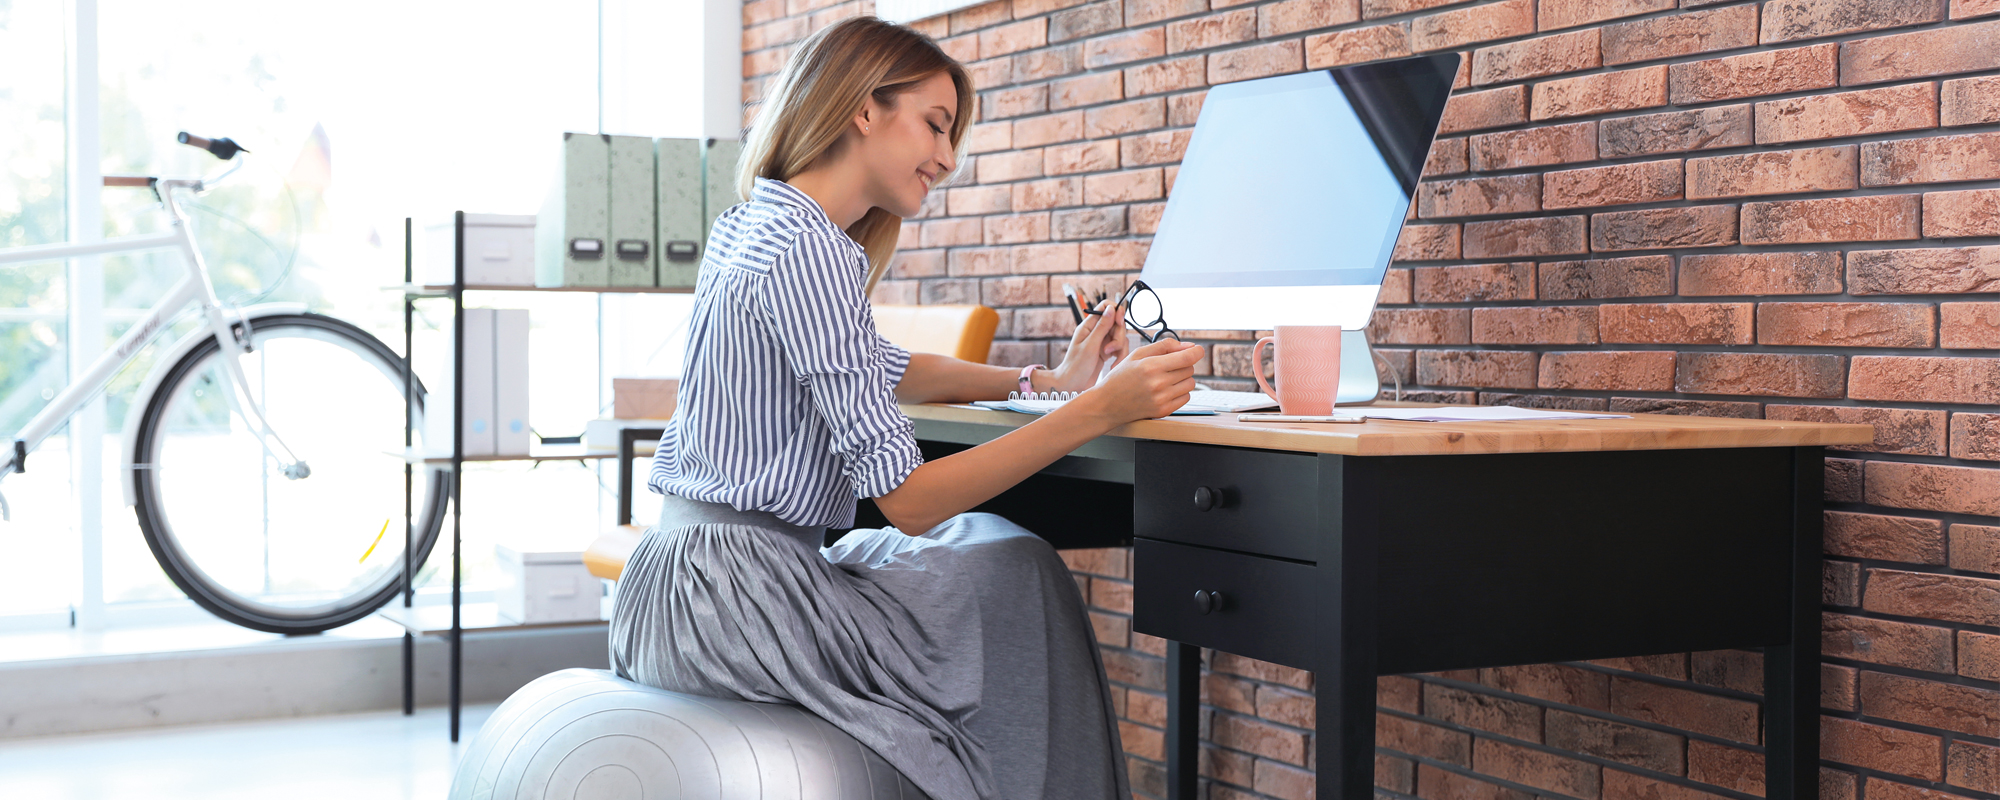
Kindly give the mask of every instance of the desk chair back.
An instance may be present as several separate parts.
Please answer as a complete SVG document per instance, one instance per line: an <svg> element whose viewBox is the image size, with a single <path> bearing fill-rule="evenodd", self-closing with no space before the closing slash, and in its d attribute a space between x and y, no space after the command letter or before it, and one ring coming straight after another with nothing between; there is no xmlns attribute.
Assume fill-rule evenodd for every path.
<svg viewBox="0 0 2000 800"><path fill-rule="evenodd" d="M997 312L982 305L907 305L875 304L873 310L877 328L889 341L909 351L941 354L976 363L986 363L998 322Z"/></svg>

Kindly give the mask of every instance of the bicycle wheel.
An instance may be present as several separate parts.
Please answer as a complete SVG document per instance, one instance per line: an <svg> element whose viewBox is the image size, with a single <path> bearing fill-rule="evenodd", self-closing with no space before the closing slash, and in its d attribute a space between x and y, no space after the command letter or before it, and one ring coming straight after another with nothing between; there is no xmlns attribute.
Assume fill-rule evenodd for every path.
<svg viewBox="0 0 2000 800"><path fill-rule="evenodd" d="M223 619L257 630L293 634L320 632L367 616L402 590L404 570L404 386L401 359L378 339L346 322L315 314L282 314L251 319L253 351L240 357L249 385L271 426L312 472L298 481L285 478L241 416L231 413L220 347L212 336L177 361L144 406L137 435L136 509L142 533L164 571L190 599ZM445 469L418 468L412 483L412 546L419 566L428 555L444 520L450 476ZM417 426L421 431L424 391L420 383L413 393Z"/></svg>

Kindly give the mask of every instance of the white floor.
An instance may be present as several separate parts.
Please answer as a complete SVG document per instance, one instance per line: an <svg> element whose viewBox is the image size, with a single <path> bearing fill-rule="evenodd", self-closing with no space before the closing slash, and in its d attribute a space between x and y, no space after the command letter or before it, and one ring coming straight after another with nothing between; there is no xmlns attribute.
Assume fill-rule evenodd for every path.
<svg viewBox="0 0 2000 800"><path fill-rule="evenodd" d="M0 797L40 800L100 800L142 797L160 800L244 798L302 800L333 798L437 800L445 797L457 757L495 706L481 705L463 709L461 743L449 743L445 708L423 708L409 718L396 711L209 725L194 725L92 735L0 740Z"/></svg>

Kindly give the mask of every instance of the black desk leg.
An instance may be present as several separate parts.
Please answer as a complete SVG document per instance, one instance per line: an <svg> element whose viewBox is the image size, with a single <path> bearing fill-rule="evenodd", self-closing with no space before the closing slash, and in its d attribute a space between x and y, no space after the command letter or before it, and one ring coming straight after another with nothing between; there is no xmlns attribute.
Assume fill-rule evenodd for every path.
<svg viewBox="0 0 2000 800"><path fill-rule="evenodd" d="M1766 797L1776 800L1815 800L1818 796L1820 660L1821 648L1820 600L1822 543L1823 447L1794 448L1793 566L1789 616L1790 644L1765 648L1764 681L1767 756Z"/></svg>
<svg viewBox="0 0 2000 800"><path fill-rule="evenodd" d="M402 688L403 714L407 716L412 715L414 710L413 661L414 639L412 634L406 631L403 636L402 649Z"/></svg>
<svg viewBox="0 0 2000 800"><path fill-rule="evenodd" d="M1168 800L1195 800L1198 780L1201 648L1168 639L1166 681L1168 708L1165 737L1167 794Z"/></svg>
<svg viewBox="0 0 2000 800"><path fill-rule="evenodd" d="M1381 487L1373 474L1337 456L1322 456L1320 493L1322 529L1319 562L1321 592L1314 676L1316 797L1326 800L1369 800L1373 799L1377 661L1376 582L1378 516L1385 499L1400 496Z"/></svg>

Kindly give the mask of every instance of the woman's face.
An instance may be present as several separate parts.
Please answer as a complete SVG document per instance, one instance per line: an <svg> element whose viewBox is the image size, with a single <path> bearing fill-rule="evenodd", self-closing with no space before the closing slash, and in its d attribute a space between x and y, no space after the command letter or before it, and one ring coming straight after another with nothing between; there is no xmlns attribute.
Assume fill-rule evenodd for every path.
<svg viewBox="0 0 2000 800"><path fill-rule="evenodd" d="M865 164L869 182L868 193L870 203L900 217L909 218L918 213L928 192L956 166L950 135L958 103L955 85L948 74L939 72L884 105L870 97L865 110L855 123L860 134L858 152Z"/></svg>

